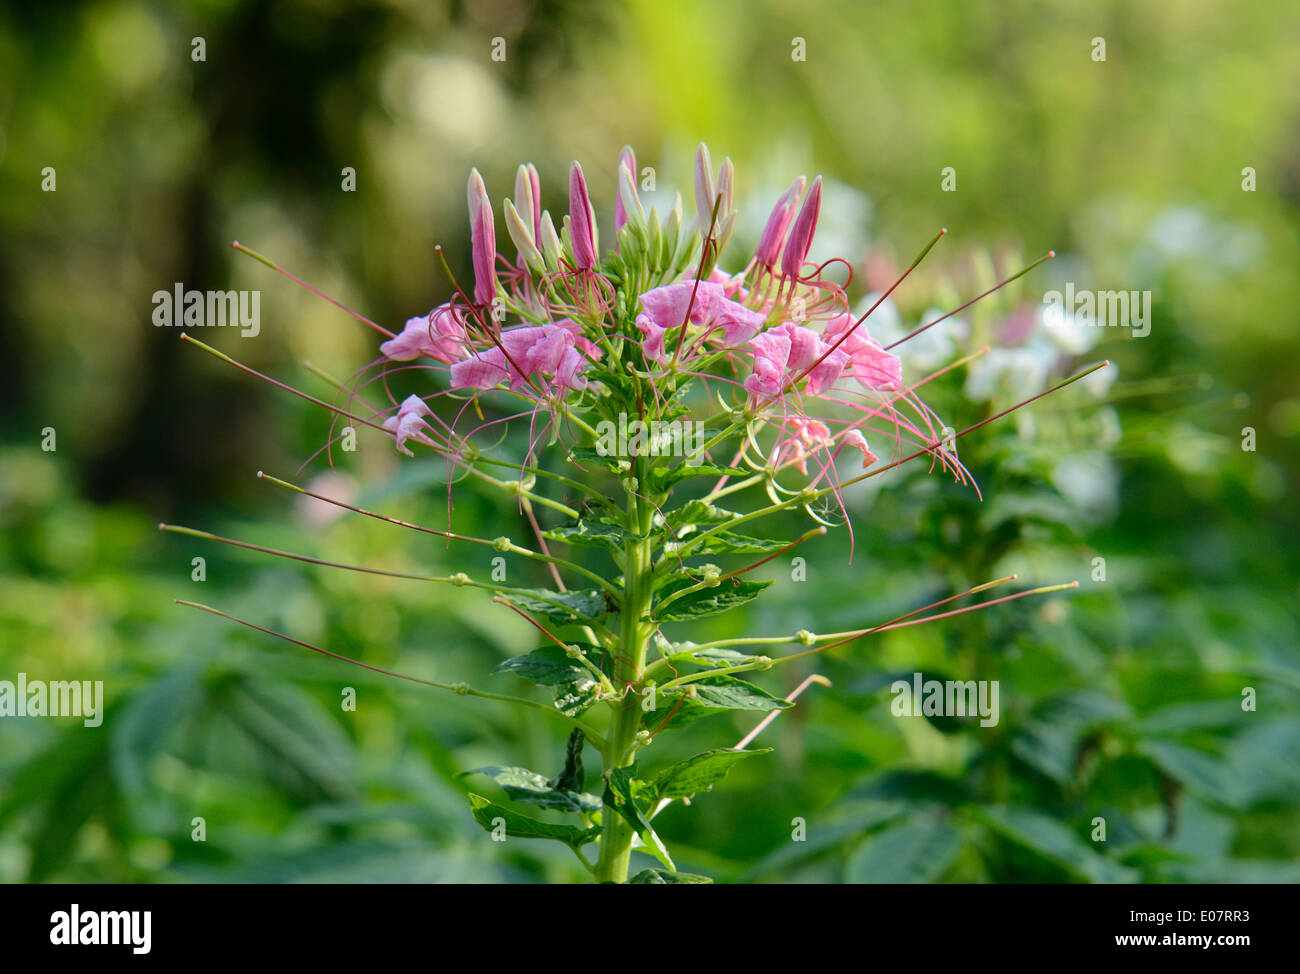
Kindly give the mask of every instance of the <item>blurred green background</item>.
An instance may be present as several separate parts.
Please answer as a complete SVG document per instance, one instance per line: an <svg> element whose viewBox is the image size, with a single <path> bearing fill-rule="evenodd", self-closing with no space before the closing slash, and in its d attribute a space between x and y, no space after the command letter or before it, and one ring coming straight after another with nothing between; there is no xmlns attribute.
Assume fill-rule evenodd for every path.
<svg viewBox="0 0 1300 974"><path fill-rule="evenodd" d="M358 451L298 468L327 438L326 414L210 358L149 321L156 289L260 289L261 336L207 328L200 339L319 396L330 392L302 363L345 377L376 355L371 332L228 246L235 238L392 329L447 295L432 247L441 242L459 276L468 274L464 178L477 165L499 201L521 160L539 165L546 206L562 213L567 161L582 160L608 234L618 148L629 142L656 173L659 206L689 184L695 143L732 157L751 212L724 264L739 265L774 197L800 172L827 176L827 203L813 254L853 259L862 293L908 262L940 225L951 233L895 297L901 328L929 320L1051 247L1060 256L945 331L953 355L1020 337L1049 287L1151 290L1154 319L1146 339L1116 328L1069 335L1052 359L1004 357L934 381L925 396L955 428L984 418L1081 364L1111 358L1113 380L1072 389L961 442L985 500L918 467L851 496L855 549L842 529L807 547L807 583L774 563L772 596L710 625L714 637L868 625L1011 570L1030 585L1079 579L1080 591L876 637L758 681L784 694L811 671L830 677L764 733L775 754L743 764L715 793L665 812L660 830L683 869L734 881L1297 881L1300 877L1300 651L1297 647L1297 302L1300 298L1300 10L1291 1L883 4L645 0L623 4L302 0L155 3L114 0L0 11L0 679L104 679L108 714L98 730L70 720L0 719L0 881L572 881L582 874L563 847L490 840L468 816L468 787L502 800L492 783L458 773L492 763L559 771L564 729L543 715L396 684L171 604L192 598L377 665L508 693L530 692L490 668L535 645L526 624L481 593L316 569L156 532L160 519L345 562L486 575L492 550L461 550L359 518L327 519L253 476L259 468L301 483L321 473L365 505L436 527L447 517L443 466L427 458L404 462L382 438L362 432ZM890 716L888 683L917 669L939 678L1000 680L1002 719L997 728ZM511 504L458 483L454 524L483 536L529 536ZM725 716L696 724L654 761L733 743L751 724ZM546 584L527 564L510 563L513 584ZM206 557L206 582L191 581L193 557ZM356 713L339 706L347 686L359 692Z"/></svg>

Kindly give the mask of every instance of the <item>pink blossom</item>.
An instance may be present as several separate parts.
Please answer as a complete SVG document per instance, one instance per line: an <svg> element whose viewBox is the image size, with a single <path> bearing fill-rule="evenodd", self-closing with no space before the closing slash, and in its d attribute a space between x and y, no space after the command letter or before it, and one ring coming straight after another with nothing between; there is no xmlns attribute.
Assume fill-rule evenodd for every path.
<svg viewBox="0 0 1300 974"><path fill-rule="evenodd" d="M399 336L380 344L380 351L387 358L394 361L410 361L420 357L430 358L445 363L450 363L462 357L467 347L466 328L458 315L448 304L437 307L427 315L409 318Z"/></svg>
<svg viewBox="0 0 1300 974"><path fill-rule="evenodd" d="M845 370L867 389L896 389L902 386L902 366L899 358L881 347L879 343L869 337L864 325L854 326L856 320L852 315L845 313L832 318L825 329L824 338L827 343L846 355L849 360Z"/></svg>
<svg viewBox="0 0 1300 974"><path fill-rule="evenodd" d="M494 347L477 353L462 361L452 365L450 372L450 383L453 388L467 388L492 389L511 377L511 373L504 355L500 349Z"/></svg>
<svg viewBox="0 0 1300 974"><path fill-rule="evenodd" d="M724 296L730 299L743 302L749 297L749 290L743 287L745 277L744 271L733 276L720 268L715 266L708 279L709 283L722 284Z"/></svg>
<svg viewBox="0 0 1300 974"><path fill-rule="evenodd" d="M408 456L414 456L413 452L404 444L411 439L429 446L436 445L423 431L427 426L422 417L432 415L432 411L418 395L411 395L401 403L397 414L383 422L383 428L393 434L398 450Z"/></svg>
<svg viewBox="0 0 1300 974"><path fill-rule="evenodd" d="M780 396L788 384L793 384L809 368L807 392L817 396L835 383L848 362L848 355L837 350L828 354L831 347L809 328L787 322L754 338L750 343L754 351L753 373L745 380L745 387L756 396L770 398Z"/></svg>
<svg viewBox="0 0 1300 974"><path fill-rule="evenodd" d="M665 340L666 331L683 325L689 307L691 323L711 329L721 328L726 346L737 346L749 340L758 333L765 319L763 315L728 298L723 283L687 280L646 291L640 298L641 313L637 316L636 324L645 336L641 346L649 359L659 362L666 361Z"/></svg>
<svg viewBox="0 0 1300 974"><path fill-rule="evenodd" d="M561 324L516 327L502 331L499 346L493 346L453 365L451 369L452 387L490 389L504 382L513 390L539 378L551 378L558 389L581 389L586 387L586 381L581 375L587 360L579 346L574 323L568 322L568 327Z"/></svg>

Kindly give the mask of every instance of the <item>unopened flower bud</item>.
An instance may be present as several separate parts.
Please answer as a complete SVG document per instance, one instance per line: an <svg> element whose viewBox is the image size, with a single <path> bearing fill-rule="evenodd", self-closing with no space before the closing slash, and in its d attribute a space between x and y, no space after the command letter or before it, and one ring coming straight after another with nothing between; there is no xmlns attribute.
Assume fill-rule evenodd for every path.
<svg viewBox="0 0 1300 974"><path fill-rule="evenodd" d="M634 152L630 146L625 146L620 154L617 170L617 193L615 209L615 234L619 232L627 222L631 215L636 214L644 222L645 215L640 202L636 186L636 161Z"/></svg>
<svg viewBox="0 0 1300 974"><path fill-rule="evenodd" d="M477 169L471 169L467 191L470 222L472 259L475 277L474 301L481 306L491 304L496 294L497 282L495 268L496 250L493 212L483 181Z"/></svg>
<svg viewBox="0 0 1300 974"><path fill-rule="evenodd" d="M782 275L792 280L799 279L802 266L807 257L816 228L820 210L822 191L821 177L817 176L791 229L782 260Z"/></svg>
<svg viewBox="0 0 1300 974"><path fill-rule="evenodd" d="M720 168L717 185L717 194L722 197L719 212L719 219L724 214L731 213L733 209L734 187L735 170L734 165L729 157L725 157Z"/></svg>
<svg viewBox="0 0 1300 974"><path fill-rule="evenodd" d="M707 147L702 141L697 150L694 181L698 228L701 234L707 233L711 222L715 198L715 187L710 155Z"/></svg>
<svg viewBox="0 0 1300 974"><path fill-rule="evenodd" d="M522 261L532 269L539 272L545 268L545 261L534 240L531 231L516 209L511 200L506 199L503 205L506 227Z"/></svg>
<svg viewBox="0 0 1300 974"><path fill-rule="evenodd" d="M535 241L540 221L540 200L535 192L537 185L536 169L529 164L519 166L516 174L514 198L522 221L528 228L530 240Z"/></svg>
<svg viewBox="0 0 1300 974"><path fill-rule="evenodd" d="M544 211L541 216L540 229L537 239L540 249L544 256L548 267L555 271L559 268L563 251L562 245L548 210Z"/></svg>
<svg viewBox="0 0 1300 974"><path fill-rule="evenodd" d="M570 168L569 189L570 204L569 225L575 263L579 269L590 269L598 264L596 222L584 174L579 163L575 160Z"/></svg>
<svg viewBox="0 0 1300 974"><path fill-rule="evenodd" d="M794 218L798 203L806 186L806 177L800 176L778 200L771 213L760 238L756 251L757 260L769 269L774 269L779 259L790 225Z"/></svg>

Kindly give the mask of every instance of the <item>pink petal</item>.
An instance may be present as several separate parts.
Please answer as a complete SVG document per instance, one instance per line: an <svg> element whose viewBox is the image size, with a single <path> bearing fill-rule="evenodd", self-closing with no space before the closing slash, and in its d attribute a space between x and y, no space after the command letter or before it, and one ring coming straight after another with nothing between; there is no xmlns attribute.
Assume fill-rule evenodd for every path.
<svg viewBox="0 0 1300 974"><path fill-rule="evenodd" d="M462 388L492 389L509 378L505 358L500 349L491 348L452 365L450 372L451 387Z"/></svg>

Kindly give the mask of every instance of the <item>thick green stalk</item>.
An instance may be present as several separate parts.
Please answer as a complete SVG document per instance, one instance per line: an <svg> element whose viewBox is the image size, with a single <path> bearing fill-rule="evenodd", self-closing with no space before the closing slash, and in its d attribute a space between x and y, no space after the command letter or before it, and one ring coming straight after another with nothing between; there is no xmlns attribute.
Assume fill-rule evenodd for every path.
<svg viewBox="0 0 1300 974"><path fill-rule="evenodd" d="M645 537L649 533L652 508L634 495L629 498L628 517L630 530L624 546L624 566L625 588L622 604L620 641L615 663L615 685L624 696L616 705L603 752L604 771L626 766L633 761L637 734L641 727L640 695L634 688L643 680L649 632L643 620L649 615L653 575L653 546ZM633 831L629 823L611 807L603 808L604 829L595 874L596 882L624 882L627 878ZM644 483L645 463L639 459L634 469Z"/></svg>

